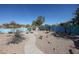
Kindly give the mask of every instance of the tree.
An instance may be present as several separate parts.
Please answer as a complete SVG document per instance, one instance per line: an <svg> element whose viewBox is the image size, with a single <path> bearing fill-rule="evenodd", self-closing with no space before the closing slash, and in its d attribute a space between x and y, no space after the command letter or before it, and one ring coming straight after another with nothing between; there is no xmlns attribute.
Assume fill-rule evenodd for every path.
<svg viewBox="0 0 79 59"><path fill-rule="evenodd" d="M43 24L45 20L43 16L38 16L40 17L37 17L36 21L36 25L39 26Z"/></svg>
<svg viewBox="0 0 79 59"><path fill-rule="evenodd" d="M33 20L32 25L32 26L36 26L36 21Z"/></svg>
<svg viewBox="0 0 79 59"><path fill-rule="evenodd" d="M45 18L42 16L38 16L37 19L32 22L32 27L35 31L36 27L40 27L45 21Z"/></svg>
<svg viewBox="0 0 79 59"><path fill-rule="evenodd" d="M38 27L42 25L44 23L45 19L43 16L38 16L37 19L32 22L33 27L34 26L38 26Z"/></svg>
<svg viewBox="0 0 79 59"><path fill-rule="evenodd" d="M75 17L73 19L72 17L73 24L79 25L79 9L78 7L75 13Z"/></svg>
<svg viewBox="0 0 79 59"><path fill-rule="evenodd" d="M13 21L9 24L14 25L17 23L14 21Z"/></svg>
<svg viewBox="0 0 79 59"><path fill-rule="evenodd" d="M66 34L67 32L67 23L61 23L60 26L62 26L64 29Z"/></svg>
<svg viewBox="0 0 79 59"><path fill-rule="evenodd" d="M7 28L9 27L9 24L8 23L4 23L6 24L2 24Z"/></svg>

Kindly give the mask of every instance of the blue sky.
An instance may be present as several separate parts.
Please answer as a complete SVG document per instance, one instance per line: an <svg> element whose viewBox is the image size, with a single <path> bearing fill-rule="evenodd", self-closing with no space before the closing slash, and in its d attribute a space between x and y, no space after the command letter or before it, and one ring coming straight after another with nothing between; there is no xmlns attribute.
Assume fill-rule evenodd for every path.
<svg viewBox="0 0 79 59"><path fill-rule="evenodd" d="M19 5L15 4L13 5L9 4L5 5L7 4L4 4L0 5L0 24L4 23L8 23L12 21L14 21L21 24L31 24L33 20L34 20L39 16L44 16L45 18L45 23L48 24L54 24L62 22L65 22L71 19L74 15L74 13L76 9L78 6L79 5L73 4L68 4L70 5L63 4L65 5L61 4L60 5L58 4L47 4L49 5L45 4L40 4L42 5L38 4L39 5L35 4L20 4L22 5L17 4Z"/></svg>

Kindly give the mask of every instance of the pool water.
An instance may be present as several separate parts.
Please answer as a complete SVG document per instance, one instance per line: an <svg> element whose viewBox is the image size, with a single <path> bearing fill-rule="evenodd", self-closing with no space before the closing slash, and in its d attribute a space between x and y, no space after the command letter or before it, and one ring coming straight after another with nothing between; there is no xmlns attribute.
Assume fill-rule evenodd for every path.
<svg viewBox="0 0 79 59"><path fill-rule="evenodd" d="M0 31L2 33L14 32L18 31L16 30L23 31L27 31L27 28L21 28L11 29L7 29L1 28Z"/></svg>

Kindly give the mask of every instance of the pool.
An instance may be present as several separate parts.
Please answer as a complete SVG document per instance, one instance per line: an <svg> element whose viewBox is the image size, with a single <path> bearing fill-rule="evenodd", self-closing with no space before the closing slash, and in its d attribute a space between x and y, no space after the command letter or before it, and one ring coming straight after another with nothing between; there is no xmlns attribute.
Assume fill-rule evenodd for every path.
<svg viewBox="0 0 79 59"><path fill-rule="evenodd" d="M28 31L27 28L21 28L11 29L7 29L1 28L0 31L2 33L14 32L18 31L16 30L23 31Z"/></svg>

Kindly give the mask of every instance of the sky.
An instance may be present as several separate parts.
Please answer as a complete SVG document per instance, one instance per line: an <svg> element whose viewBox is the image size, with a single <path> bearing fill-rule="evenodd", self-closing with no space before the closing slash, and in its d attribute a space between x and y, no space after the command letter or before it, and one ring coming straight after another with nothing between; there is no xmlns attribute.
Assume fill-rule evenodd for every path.
<svg viewBox="0 0 79 59"><path fill-rule="evenodd" d="M0 4L0 24L7 23L12 22L10 21L15 21L16 23L23 24L31 24L34 19L35 21L38 16L44 16L45 18L45 23L43 24L55 24L68 21L72 19L73 16L74 18L74 15L75 11L78 6L79 5L73 4Z"/></svg>

